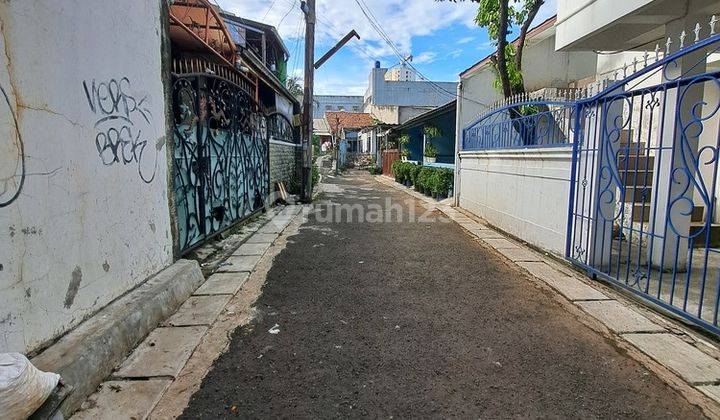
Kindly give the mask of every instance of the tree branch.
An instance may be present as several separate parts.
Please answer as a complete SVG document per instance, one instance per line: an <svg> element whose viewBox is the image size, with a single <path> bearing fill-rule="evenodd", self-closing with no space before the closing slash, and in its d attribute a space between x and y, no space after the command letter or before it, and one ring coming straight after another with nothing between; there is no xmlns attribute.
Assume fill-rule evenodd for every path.
<svg viewBox="0 0 720 420"><path fill-rule="evenodd" d="M544 0L534 0L528 11L527 17L526 18L522 25L518 39L518 44L516 48L515 63L516 71L521 72L522 70L522 59L523 51L526 39L527 33L531 24L538 12L540 8L544 3Z"/></svg>
<svg viewBox="0 0 720 420"><path fill-rule="evenodd" d="M502 88L504 97L508 97L512 95L511 87L507 70L506 52L508 23L508 0L499 0L499 30L497 54L497 65L498 71L501 81Z"/></svg>

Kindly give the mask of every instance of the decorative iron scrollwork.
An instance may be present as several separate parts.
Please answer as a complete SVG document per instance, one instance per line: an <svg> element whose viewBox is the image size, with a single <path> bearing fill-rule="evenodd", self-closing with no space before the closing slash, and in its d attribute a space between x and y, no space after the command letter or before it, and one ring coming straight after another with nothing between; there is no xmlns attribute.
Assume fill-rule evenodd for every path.
<svg viewBox="0 0 720 420"><path fill-rule="evenodd" d="M185 251L212 235L228 227L262 207L269 192L269 150L266 118L250 94L230 81L213 75L177 75L174 79L172 96L174 117L174 186L181 250Z"/></svg>

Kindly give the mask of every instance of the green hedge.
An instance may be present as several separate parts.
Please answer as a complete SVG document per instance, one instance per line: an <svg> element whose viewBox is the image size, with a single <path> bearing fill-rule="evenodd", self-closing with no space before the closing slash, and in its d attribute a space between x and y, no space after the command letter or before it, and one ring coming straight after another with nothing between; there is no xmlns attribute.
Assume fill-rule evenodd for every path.
<svg viewBox="0 0 720 420"><path fill-rule="evenodd" d="M396 160L396 161L392 163L391 168L393 174L396 182L402 182L403 179L400 167L403 163L402 161L398 160Z"/></svg>
<svg viewBox="0 0 720 420"><path fill-rule="evenodd" d="M453 184L453 171L444 168L424 167L419 172L416 182L414 183L416 190L435 197L440 196L448 196L449 192Z"/></svg>
<svg viewBox="0 0 720 420"><path fill-rule="evenodd" d="M402 183L406 180L409 180L416 190L435 197L440 196L448 196L449 191L453 185L453 171L445 168L438 168L419 165L409 162L396 161L392 165L392 169L396 182Z"/></svg>

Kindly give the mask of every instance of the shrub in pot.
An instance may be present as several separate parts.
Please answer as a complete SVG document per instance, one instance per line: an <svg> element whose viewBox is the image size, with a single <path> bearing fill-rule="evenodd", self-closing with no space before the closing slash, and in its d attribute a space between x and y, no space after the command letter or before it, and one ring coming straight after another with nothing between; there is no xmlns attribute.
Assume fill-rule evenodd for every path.
<svg viewBox="0 0 720 420"><path fill-rule="evenodd" d="M424 155L425 157L425 161L430 163L434 163L436 162L437 154L438 154L437 149L432 143L428 141L425 147Z"/></svg>
<svg viewBox="0 0 720 420"><path fill-rule="evenodd" d="M402 182L404 186L409 186L411 177L411 173L414 165L412 163L408 162L403 162L401 171L402 171L403 178Z"/></svg>
<svg viewBox="0 0 720 420"><path fill-rule="evenodd" d="M430 178L433 172L433 168L427 167L428 166L423 166L418 175L419 192L426 194L430 191Z"/></svg>
<svg viewBox="0 0 720 420"><path fill-rule="evenodd" d="M392 172L396 182L401 182L402 180L402 176L400 166L401 168L402 162L398 160L394 162L393 162L391 166L391 170Z"/></svg>
<svg viewBox="0 0 720 420"><path fill-rule="evenodd" d="M412 183L416 188L417 190L417 179L421 169L422 169L422 165L415 165L410 173L410 178Z"/></svg>

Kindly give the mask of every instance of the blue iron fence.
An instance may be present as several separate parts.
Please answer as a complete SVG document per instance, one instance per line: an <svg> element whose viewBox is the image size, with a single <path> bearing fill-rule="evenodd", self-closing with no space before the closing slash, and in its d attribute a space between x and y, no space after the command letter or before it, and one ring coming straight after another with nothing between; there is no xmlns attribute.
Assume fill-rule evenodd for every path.
<svg viewBox="0 0 720 420"><path fill-rule="evenodd" d="M718 148L720 140L720 72L709 63L720 46L720 36L715 35L661 58L656 48L656 62L609 86L597 95L577 102L574 123L578 137L574 147L566 254L569 259L590 272L718 334L718 310L720 302L720 232L716 213Z"/></svg>
<svg viewBox="0 0 720 420"><path fill-rule="evenodd" d="M574 103L557 101L525 101L506 106L488 113L467 127L463 131L461 146L461 151L471 151L493 149L503 149L558 146L567 145L572 142L572 136Z"/></svg>
<svg viewBox="0 0 720 420"><path fill-rule="evenodd" d="M720 335L720 211L717 207L718 189L718 152L720 148L720 35L714 34L714 18L708 38L700 40L697 26L693 44L684 47L685 32L675 42L668 37L663 54L658 44L654 51L641 54L619 71L621 79L605 83L598 93L570 101L527 101L510 104L486 114L463 130L461 151L573 145L568 212L566 258L593 275L640 296L653 304ZM679 45L681 50L670 52L671 45Z"/></svg>

